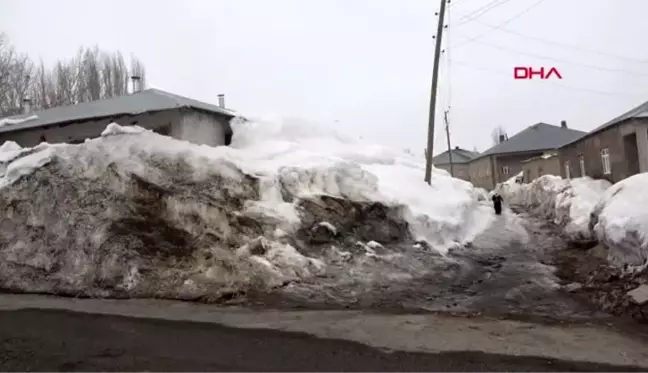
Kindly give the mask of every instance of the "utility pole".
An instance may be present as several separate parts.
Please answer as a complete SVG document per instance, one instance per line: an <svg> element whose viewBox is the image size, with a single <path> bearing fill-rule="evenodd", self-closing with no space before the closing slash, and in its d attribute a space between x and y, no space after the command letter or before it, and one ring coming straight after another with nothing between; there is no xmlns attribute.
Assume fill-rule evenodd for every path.
<svg viewBox="0 0 648 373"><path fill-rule="evenodd" d="M432 167L432 162L434 142L435 121L436 101L437 96L438 74L439 63L441 51L441 45L444 19L446 4L446 0L441 0L439 15L436 38L435 54L434 58L431 91L429 118L428 129L427 150L426 159L425 182L431 185Z"/></svg>
<svg viewBox="0 0 648 373"><path fill-rule="evenodd" d="M452 177L454 177L454 169L452 155L452 151L450 139L449 125L448 116L447 117L448 112L447 109L444 113L444 119L446 126L446 130L447 144L449 157L450 167L450 172Z"/></svg>

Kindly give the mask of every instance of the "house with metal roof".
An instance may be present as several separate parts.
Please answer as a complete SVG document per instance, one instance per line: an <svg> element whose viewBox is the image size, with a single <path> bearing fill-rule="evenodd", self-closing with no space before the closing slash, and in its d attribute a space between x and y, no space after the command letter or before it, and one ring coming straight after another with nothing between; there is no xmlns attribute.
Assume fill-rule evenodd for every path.
<svg viewBox="0 0 648 373"><path fill-rule="evenodd" d="M32 147L42 142L55 143L79 143L88 138L98 137L110 122L115 122L124 125L137 125L165 135L199 144L214 146L229 144L232 134L230 122L235 116L234 112L225 108L223 95L219 95L219 105L214 105L177 95L157 89L148 89L129 94L111 98L59 107L33 112L26 111L22 114L0 120L0 145L7 141L13 141L24 147Z"/></svg>
<svg viewBox="0 0 648 373"><path fill-rule="evenodd" d="M562 121L560 127L542 122L530 126L510 138L500 136L499 143L487 150L481 153L470 161L469 169L471 182L476 186L492 190L497 184L505 181L523 171L523 161L543 155L583 136L585 132L568 128L566 122Z"/></svg>
<svg viewBox="0 0 648 373"><path fill-rule="evenodd" d="M648 101L624 113L597 127L593 130L562 146L559 150L559 156L561 164L561 177L566 178L588 176L599 179L606 179L614 183L635 174L648 171Z"/></svg>
<svg viewBox="0 0 648 373"><path fill-rule="evenodd" d="M452 174L452 176L468 181L470 181L469 166L470 161L479 154L459 147L458 146L450 151L445 151L433 157L432 161L434 166L438 168L443 169Z"/></svg>

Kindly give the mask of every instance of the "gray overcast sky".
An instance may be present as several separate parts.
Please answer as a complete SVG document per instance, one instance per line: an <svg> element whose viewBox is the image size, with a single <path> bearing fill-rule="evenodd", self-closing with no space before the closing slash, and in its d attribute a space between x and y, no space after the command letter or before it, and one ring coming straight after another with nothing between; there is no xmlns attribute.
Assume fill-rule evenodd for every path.
<svg viewBox="0 0 648 373"><path fill-rule="evenodd" d="M80 45L98 45L103 49L120 50L127 56L134 52L146 65L149 85L215 104L218 93L226 93L228 106L246 113L305 117L387 145L410 148L420 153L425 145L434 39L439 0L201 0L165 1L158 0L104 1L72 0L0 0L0 31L5 31L19 50L49 62L73 56ZM442 57L439 117L449 102L453 145L482 151L491 146L490 134L494 126L503 125L511 135L538 121L556 124L565 119L572 128L589 130L648 99L648 50L644 40L648 32L648 0L505 0L473 21L464 18L493 0L453 0L449 9L448 29L443 39L450 56ZM512 69L517 65L557 67L564 78L561 82L514 80ZM435 154L445 149L444 129L438 124ZM572 49L515 35L511 32L579 47ZM580 47L626 57L620 58L581 51ZM526 55L519 52L563 60L559 62ZM494 29L482 23L504 27Z"/></svg>

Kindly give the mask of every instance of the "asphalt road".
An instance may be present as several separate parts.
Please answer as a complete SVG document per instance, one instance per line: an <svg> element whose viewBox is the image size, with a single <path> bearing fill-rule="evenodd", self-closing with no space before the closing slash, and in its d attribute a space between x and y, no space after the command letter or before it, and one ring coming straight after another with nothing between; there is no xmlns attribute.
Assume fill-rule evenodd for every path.
<svg viewBox="0 0 648 373"><path fill-rule="evenodd" d="M472 352L458 352L434 354L383 351L348 341L318 338L304 334L265 330L229 328L217 324L134 318L52 310L25 309L0 312L0 370L5 371L632 371L628 368L598 364L569 362L537 357L518 357Z"/></svg>

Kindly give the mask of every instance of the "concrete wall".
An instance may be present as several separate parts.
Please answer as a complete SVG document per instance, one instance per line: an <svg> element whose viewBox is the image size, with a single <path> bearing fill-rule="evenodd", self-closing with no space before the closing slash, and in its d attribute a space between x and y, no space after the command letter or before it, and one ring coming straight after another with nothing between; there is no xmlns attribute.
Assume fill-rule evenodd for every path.
<svg viewBox="0 0 648 373"><path fill-rule="evenodd" d="M469 168L469 164L453 164L454 173L454 177L468 181L471 181L470 177ZM450 163L446 164L435 164L434 167L445 170L450 174Z"/></svg>
<svg viewBox="0 0 648 373"><path fill-rule="evenodd" d="M560 149L559 154L561 166L561 176L566 178L565 163L569 161L571 177L589 176L595 178L603 178L615 183L638 172L648 172L648 119L638 119L621 124L592 135ZM603 164L601 156L601 149L609 148L611 172L608 176L603 173ZM585 163L585 175L581 175L579 163L581 155ZM632 139L633 144L624 145L624 135L632 137L625 137L626 141ZM627 159L636 157L638 159Z"/></svg>
<svg viewBox="0 0 648 373"><path fill-rule="evenodd" d="M523 171L522 162L531 158L542 155L544 151L537 151L533 152L517 153L505 155L500 155L495 158L494 167L495 173L495 184L504 182ZM506 175L503 171L504 167L508 167L509 172Z"/></svg>
<svg viewBox="0 0 648 373"><path fill-rule="evenodd" d="M94 138L99 136L109 123L116 122L122 125L136 125L178 138L194 142L199 144L222 145L226 144L226 134L229 130L228 120L224 117L207 115L191 110L169 110L129 116L118 116L109 118L64 124L56 124L45 127L5 133L0 133L0 145L6 141L14 141L24 147L31 147L37 145L43 141L50 143L81 143L87 138Z"/></svg>
<svg viewBox="0 0 648 373"><path fill-rule="evenodd" d="M523 163L522 167L524 174L524 182L528 183L544 175L550 175L561 176L560 159L557 155L549 158L545 159L541 157L533 159Z"/></svg>
<svg viewBox="0 0 648 373"><path fill-rule="evenodd" d="M217 116L195 111L187 111L181 116L180 120L173 123L171 134L172 137L199 144L203 144L211 146L226 145L226 129L228 125L226 120Z"/></svg>
<svg viewBox="0 0 648 373"><path fill-rule="evenodd" d="M491 156L486 156L472 161L469 165L470 179L474 186L484 188L490 190L494 188L493 170L494 166L492 162Z"/></svg>

